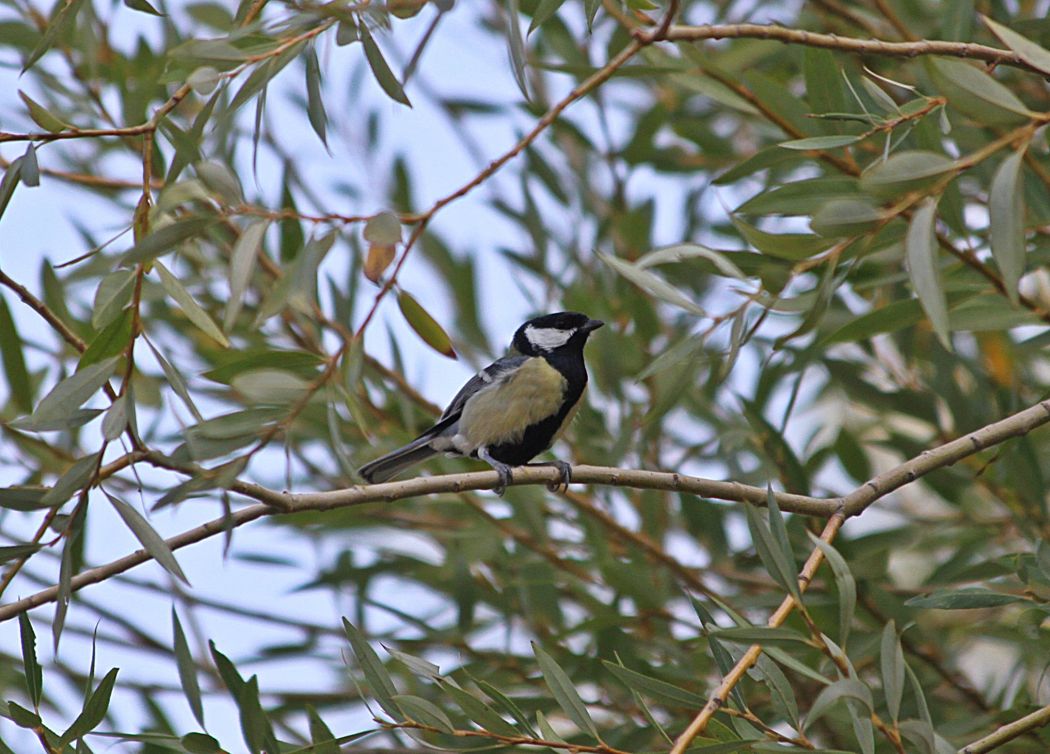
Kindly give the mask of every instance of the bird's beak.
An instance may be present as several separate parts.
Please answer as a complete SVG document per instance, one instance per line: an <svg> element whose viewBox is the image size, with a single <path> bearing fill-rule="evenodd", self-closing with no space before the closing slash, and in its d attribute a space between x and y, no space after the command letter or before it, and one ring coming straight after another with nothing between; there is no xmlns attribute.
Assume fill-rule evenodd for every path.
<svg viewBox="0 0 1050 754"><path fill-rule="evenodd" d="M590 332L597 329L601 328L605 324L603 321L594 319L589 319L587 323L581 328L584 332Z"/></svg>

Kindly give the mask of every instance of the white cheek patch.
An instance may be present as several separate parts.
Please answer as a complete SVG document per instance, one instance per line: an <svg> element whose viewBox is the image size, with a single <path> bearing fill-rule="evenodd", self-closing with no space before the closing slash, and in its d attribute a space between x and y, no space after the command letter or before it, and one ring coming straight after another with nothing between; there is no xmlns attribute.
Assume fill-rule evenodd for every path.
<svg viewBox="0 0 1050 754"><path fill-rule="evenodd" d="M526 328L525 334L530 343L542 350L551 351L563 346L576 333L575 329L567 330L552 328L537 328L530 326Z"/></svg>

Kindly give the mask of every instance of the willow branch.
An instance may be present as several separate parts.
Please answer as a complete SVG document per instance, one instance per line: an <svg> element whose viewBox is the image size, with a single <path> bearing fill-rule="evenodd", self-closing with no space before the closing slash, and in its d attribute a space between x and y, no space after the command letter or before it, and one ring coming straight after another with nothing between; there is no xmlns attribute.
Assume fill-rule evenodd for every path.
<svg viewBox="0 0 1050 754"><path fill-rule="evenodd" d="M669 754L683 754L695 738L703 732L712 717L725 703L730 693L756 663L762 651L760 643L751 646L725 676L719 686L708 699L704 706L687 728L676 740ZM822 548L814 548L803 567L798 580L799 593L804 593L810 584L824 557ZM795 598L789 594L771 616L766 624L770 627L778 627L782 625L795 607ZM839 511L829 520L820 536L822 540L830 544L846 519L845 512Z"/></svg>
<svg viewBox="0 0 1050 754"><path fill-rule="evenodd" d="M786 43L854 53L910 58L925 55L939 55L979 60L998 65L1006 65L1045 75L1012 51L974 43L933 40L894 42L876 39L860 39L771 25L742 23L734 24L689 26L676 25L669 28L663 38L668 41L700 41L712 39L741 38L752 38L774 40Z"/></svg>
<svg viewBox="0 0 1050 754"><path fill-rule="evenodd" d="M1036 711L999 728L994 732L961 748L957 754L982 754L991 751L1025 733L1050 724L1050 704Z"/></svg>

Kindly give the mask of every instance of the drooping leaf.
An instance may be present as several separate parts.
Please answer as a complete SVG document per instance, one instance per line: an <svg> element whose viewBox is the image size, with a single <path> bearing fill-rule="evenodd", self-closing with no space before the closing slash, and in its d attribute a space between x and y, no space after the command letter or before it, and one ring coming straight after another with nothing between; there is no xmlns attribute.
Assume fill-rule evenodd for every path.
<svg viewBox="0 0 1050 754"><path fill-rule="evenodd" d="M589 732L595 739L599 738L596 726L568 675L560 665L545 651L533 641L532 646L545 681L558 704L566 714L581 730Z"/></svg>
<svg viewBox="0 0 1050 754"><path fill-rule="evenodd" d="M173 605L171 611L174 653L181 687L188 704L197 722L204 728L204 713L200 688L197 676L197 669L184 630Z"/></svg>
<svg viewBox="0 0 1050 754"><path fill-rule="evenodd" d="M18 617L23 664L27 693L35 708L39 708L42 692L42 669L37 659L36 650L36 635L27 613L21 612Z"/></svg>
<svg viewBox="0 0 1050 754"><path fill-rule="evenodd" d="M164 289L175 301L189 320L205 333L225 347L229 347L229 342L222 331L211 317L195 300L181 283L160 261L155 261L155 267L160 277L161 284Z"/></svg>
<svg viewBox="0 0 1050 754"><path fill-rule="evenodd" d="M70 418L79 407L107 383L117 365L118 357L112 357L101 362L87 366L61 381L44 397L22 427L28 429L52 426L63 422Z"/></svg>
<svg viewBox="0 0 1050 754"><path fill-rule="evenodd" d="M457 358L449 337L445 331L408 291L400 290L397 299L400 309L407 322L426 344L442 355L452 359Z"/></svg>
<svg viewBox="0 0 1050 754"><path fill-rule="evenodd" d="M1025 597L1018 595L995 592L986 589L976 588L967 588L954 590L941 590L926 596L909 598L905 603L909 607L940 609L968 609L994 607L1025 601Z"/></svg>
<svg viewBox="0 0 1050 754"><path fill-rule="evenodd" d="M996 37L1019 56L1023 60L1033 67L1045 74L1050 75L1050 51L1004 25L997 22L987 16L982 16L982 19Z"/></svg>
<svg viewBox="0 0 1050 754"><path fill-rule="evenodd" d="M908 227L905 243L905 247L909 276L914 290L938 338L946 349L951 349L947 303L942 283L937 252L937 243L934 235L937 205L935 200L931 198L923 201L914 212Z"/></svg>
<svg viewBox="0 0 1050 754"><path fill-rule="evenodd" d="M358 28L368 64L376 80L385 93L393 100L411 108L411 103L399 82L387 63L366 24L361 22Z"/></svg>
<svg viewBox="0 0 1050 754"><path fill-rule="evenodd" d="M995 173L989 193L989 217L992 254L1002 275L1007 294L1014 303L1018 300L1018 284L1025 267L1025 208L1022 167L1027 145L1012 153L1004 159Z"/></svg>
<svg viewBox="0 0 1050 754"><path fill-rule="evenodd" d="M170 547L167 543L145 518L145 517L129 504L111 494L106 492L107 497L129 529L142 545L152 558L156 560L164 569L189 586L189 582L178 563Z"/></svg>
<svg viewBox="0 0 1050 754"><path fill-rule="evenodd" d="M24 343L20 336L5 297L0 296L0 353L11 401L20 411L28 413L33 409L33 390L23 353Z"/></svg>
<svg viewBox="0 0 1050 754"><path fill-rule="evenodd" d="M259 252L269 224L269 220L260 220L247 225L235 243L231 254L229 271L230 295L224 315L223 327L227 332L231 329L242 307L245 293L256 267Z"/></svg>
<svg viewBox="0 0 1050 754"><path fill-rule="evenodd" d="M895 623L891 620L886 624L882 636L880 648L880 663L884 694L892 722L897 725L902 700L905 680L905 669L903 652L897 632Z"/></svg>

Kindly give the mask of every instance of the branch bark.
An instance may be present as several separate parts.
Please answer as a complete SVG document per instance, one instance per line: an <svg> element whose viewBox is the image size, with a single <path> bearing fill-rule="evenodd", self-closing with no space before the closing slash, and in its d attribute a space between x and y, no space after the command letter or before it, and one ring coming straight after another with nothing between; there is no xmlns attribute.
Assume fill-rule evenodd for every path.
<svg viewBox="0 0 1050 754"><path fill-rule="evenodd" d="M669 28L663 38L667 41L697 41L732 38L752 38L774 40L789 44L795 44L853 53L901 57L914 57L926 55L939 55L979 60L998 65L1005 65L1022 69L1041 75L1046 75L1025 61L1012 51L974 43L933 40L894 42L876 39L860 39L778 26L746 23L732 24L689 26L676 25Z"/></svg>
<svg viewBox="0 0 1050 754"><path fill-rule="evenodd" d="M269 515L337 509L375 502L390 502L423 495L492 489L499 480L495 470L410 479L325 492L301 493L281 492L243 481L234 482L229 490L260 502L209 522L165 540L173 551ZM827 531L832 538L845 519L860 514L879 499L929 473L1050 422L1050 399L922 454L876 476L844 497L821 498L782 492L773 492L781 510L829 518ZM685 492L708 498L763 505L769 492L764 488L733 482L718 481L674 473L581 465L573 467L573 481L578 483ZM140 550L114 561L83 572L71 579L73 592L123 572L152 559L146 551ZM12 603L0 606L0 623L57 598L58 586L54 586ZM561 474L553 467L520 467L514 471L513 485L557 485ZM789 612L795 604L787 599L781 607ZM122 468L122 458L110 464L111 468ZM809 560L819 566L820 556L814 553ZM155 462L154 454L147 454L143 460ZM692 735L699 735L706 721Z"/></svg>

